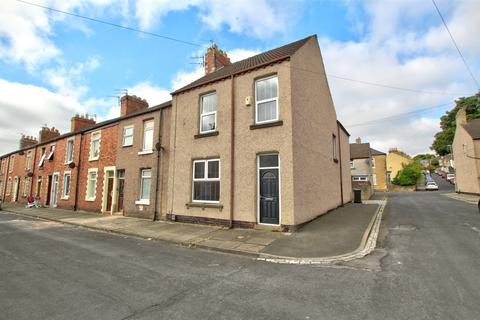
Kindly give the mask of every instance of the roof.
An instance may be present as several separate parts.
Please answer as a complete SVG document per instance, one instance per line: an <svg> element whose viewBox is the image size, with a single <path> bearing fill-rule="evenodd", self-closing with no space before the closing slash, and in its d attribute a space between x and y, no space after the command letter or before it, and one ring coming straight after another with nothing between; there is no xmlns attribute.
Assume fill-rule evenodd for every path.
<svg viewBox="0 0 480 320"><path fill-rule="evenodd" d="M313 38L317 38L315 34L305 38L280 47L270 50L237 62L225 66L211 73L206 75L191 83L173 92L172 95L180 93L212 82L221 80L237 74L245 72L269 64L282 61L289 58L308 41Z"/></svg>
<svg viewBox="0 0 480 320"><path fill-rule="evenodd" d="M463 127L472 138L472 139L477 140L475 139L480 139L480 119L469 120L466 124L462 124Z"/></svg>
<svg viewBox="0 0 480 320"><path fill-rule="evenodd" d="M350 145L350 158L353 159L358 159L369 158L371 157L370 148L370 143L353 143L351 144Z"/></svg>
<svg viewBox="0 0 480 320"><path fill-rule="evenodd" d="M386 155L386 153L382 152L372 148L370 148L371 155Z"/></svg>
<svg viewBox="0 0 480 320"><path fill-rule="evenodd" d="M145 114L169 107L172 105L172 100L160 104L131 114L130 114L104 121L78 131L66 133L43 142L20 149L14 151L1 156L0 158L4 158L16 153L27 150L32 149L39 146L44 145L72 136L85 133L99 128L108 126L116 123L121 121Z"/></svg>

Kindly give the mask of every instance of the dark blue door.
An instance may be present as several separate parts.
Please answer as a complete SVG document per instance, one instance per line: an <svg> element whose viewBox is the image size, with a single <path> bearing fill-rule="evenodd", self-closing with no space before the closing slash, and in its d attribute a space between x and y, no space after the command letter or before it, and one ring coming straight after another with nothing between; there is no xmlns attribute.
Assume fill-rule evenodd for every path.
<svg viewBox="0 0 480 320"><path fill-rule="evenodd" d="M260 223L273 224L279 224L279 169L260 169L260 195L259 193L260 201Z"/></svg>

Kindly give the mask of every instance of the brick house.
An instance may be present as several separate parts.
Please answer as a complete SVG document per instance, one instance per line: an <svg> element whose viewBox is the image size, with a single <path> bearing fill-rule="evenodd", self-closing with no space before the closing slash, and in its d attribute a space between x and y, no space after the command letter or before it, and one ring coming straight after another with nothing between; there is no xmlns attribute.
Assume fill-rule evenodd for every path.
<svg viewBox="0 0 480 320"><path fill-rule="evenodd" d="M350 170L353 188L362 190L362 199L370 199L374 192L374 186L376 182L374 159L372 155L372 148L370 147L370 143L362 143L360 138L357 138L355 143L350 144Z"/></svg>
<svg viewBox="0 0 480 320"><path fill-rule="evenodd" d="M173 93L172 110L173 126L171 136L172 149L168 182L169 192L168 219L249 227L265 225L285 230L306 222L351 200L351 183L349 165L348 133L337 120L325 73L322 59L316 36L310 37L232 64L223 52L214 47L207 51L205 76ZM223 58L217 59L209 58L212 53Z"/></svg>

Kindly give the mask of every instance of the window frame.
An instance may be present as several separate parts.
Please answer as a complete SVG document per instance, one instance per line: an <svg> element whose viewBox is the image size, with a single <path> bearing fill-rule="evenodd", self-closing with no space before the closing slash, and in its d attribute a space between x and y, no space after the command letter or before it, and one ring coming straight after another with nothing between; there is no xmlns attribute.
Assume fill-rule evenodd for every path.
<svg viewBox="0 0 480 320"><path fill-rule="evenodd" d="M279 87L278 76L277 74L269 76L260 78L259 78L255 80L254 88L255 94L255 124L263 124L273 122L275 122L279 120ZM277 90L277 94L276 98L271 98L263 100L258 100L257 83L263 81L268 80L273 78L277 79L276 80ZM276 101L276 115L275 119L273 119L261 121L258 120L258 105L262 103L272 102L270 101Z"/></svg>
<svg viewBox="0 0 480 320"><path fill-rule="evenodd" d="M199 132L200 134L204 134L213 132L217 131L217 109L218 101L216 97L215 101L216 99L215 111L214 111L203 113L203 99L206 97L214 95L216 96L216 92L212 92L210 93L204 94L200 96L200 105L199 128ZM215 122L214 129L208 130L202 130L202 121L203 117L210 116L212 115L213 113L215 117L214 124Z"/></svg>
<svg viewBox="0 0 480 320"><path fill-rule="evenodd" d="M139 201L136 202L136 204L142 204L149 205L150 203L152 180L152 169L150 168L142 168L140 172L140 188ZM145 179L149 179L149 187L150 191L148 197L149 198L143 198L144 186ZM148 177L144 175L146 172L150 172Z"/></svg>
<svg viewBox="0 0 480 320"><path fill-rule="evenodd" d="M92 132L90 136L90 148L89 161L92 161L97 160L100 158L101 142L101 131L94 131L96 132ZM94 142L97 141L98 141L98 152L97 156L94 156ZM98 135L98 139L93 137L97 137Z"/></svg>
<svg viewBox="0 0 480 320"><path fill-rule="evenodd" d="M38 177L36 181L36 188L35 197L40 198L41 196L41 189L43 181L43 180L42 176L38 176Z"/></svg>
<svg viewBox="0 0 480 320"><path fill-rule="evenodd" d="M12 173L14 169L15 159L15 155L12 155L10 159L9 168L8 172L11 173Z"/></svg>
<svg viewBox="0 0 480 320"><path fill-rule="evenodd" d="M193 203L209 203L216 204L220 203L221 193L221 163L220 158L214 158L210 159L201 159L192 161L192 193L191 198ZM213 181L218 181L220 190L219 191L219 195L218 200L197 200L194 198L195 182L211 182ZM218 160L218 178L208 178L208 162L214 162ZM204 163L204 178L195 178L195 163Z"/></svg>
<svg viewBox="0 0 480 320"><path fill-rule="evenodd" d="M98 169L96 168L92 168L88 170L87 178L86 195L85 200L88 201L95 201L96 199L97 188L98 180ZM94 195L91 197L89 196L89 192L90 180L92 180L90 177L92 173L95 173L95 183L93 187L93 191Z"/></svg>
<svg viewBox="0 0 480 320"><path fill-rule="evenodd" d="M126 147L133 146L134 142L134 125L128 125L123 127L122 145L122 147ZM130 144L126 144L125 141L126 137L131 137L131 142ZM128 129L132 129L132 131L131 135L126 136L126 132Z"/></svg>
<svg viewBox="0 0 480 320"><path fill-rule="evenodd" d="M368 182L367 181L369 180L367 175L363 176L358 175L354 175L353 177L352 175L352 181Z"/></svg>
<svg viewBox="0 0 480 320"><path fill-rule="evenodd" d="M12 183L12 177L8 177L6 187L6 196L10 196L11 195Z"/></svg>
<svg viewBox="0 0 480 320"><path fill-rule="evenodd" d="M144 120L143 123L142 149L140 153L141 154L148 154L153 153L154 143L154 137L155 123L154 119L146 119L148 120ZM145 147L145 143L146 139L145 139L147 131L151 131L152 139L152 144L151 149L146 149ZM152 125L151 129L146 130L146 127L148 123L152 123Z"/></svg>
<svg viewBox="0 0 480 320"><path fill-rule="evenodd" d="M29 192L27 191L30 178L28 177L24 177L23 182L22 196L25 197L27 197Z"/></svg>
<svg viewBox="0 0 480 320"><path fill-rule="evenodd" d="M61 199L66 200L68 200L70 195L71 187L71 177L72 179L71 171L66 171L63 173L62 188ZM69 176L68 193L65 192L66 186L66 177Z"/></svg>
<svg viewBox="0 0 480 320"><path fill-rule="evenodd" d="M56 146L54 145L56 144L52 144L51 146L50 144L50 151L46 159L47 160L51 161L54 160L54 155Z"/></svg>
<svg viewBox="0 0 480 320"><path fill-rule="evenodd" d="M25 171L29 171L31 166L32 158L32 150L31 150L27 151L27 153L25 163Z"/></svg>
<svg viewBox="0 0 480 320"><path fill-rule="evenodd" d="M377 186L377 179L376 174L372 174L372 182L373 186Z"/></svg>
<svg viewBox="0 0 480 320"><path fill-rule="evenodd" d="M73 138L68 138L66 142L66 147L65 162L63 163L68 164L69 164L73 162L74 156L74 151L75 139ZM69 155L69 146L71 143L71 152ZM70 155L70 160L69 158Z"/></svg>
<svg viewBox="0 0 480 320"><path fill-rule="evenodd" d="M376 165L375 159L373 156L371 159L371 166L374 170Z"/></svg>

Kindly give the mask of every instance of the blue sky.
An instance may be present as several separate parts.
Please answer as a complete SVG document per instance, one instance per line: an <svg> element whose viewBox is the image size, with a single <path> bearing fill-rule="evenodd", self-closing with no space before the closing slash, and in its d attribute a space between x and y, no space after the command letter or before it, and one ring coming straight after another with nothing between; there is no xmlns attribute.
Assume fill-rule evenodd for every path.
<svg viewBox="0 0 480 320"><path fill-rule="evenodd" d="M404 118L385 120L373 123L366 122L450 102L461 95L475 94L476 89L430 1L402 0L372 1L300 1L238 0L224 1L202 0L141 0L137 1L89 0L30 0L30 2L175 38L201 45L194 46L129 31L53 12L13 0L5 0L0 3L0 120L0 154L15 149L21 133L36 135L41 125L55 126L64 132L69 130L69 118L76 112L94 114L101 120L119 115L117 101L118 89L128 89L130 93L145 97L152 106L169 99L169 92L201 76L202 70L191 57L202 55L212 39L235 60L288 43L312 34L318 36L338 117L354 137L360 136L382 151L397 147L413 154L427 151L438 128L438 118L450 105ZM472 36L471 30L480 30L480 20L476 15L480 10L480 1L473 0L457 1L437 0L438 4L476 77L480 79L480 39ZM342 77L423 91L409 92L338 79Z"/></svg>

